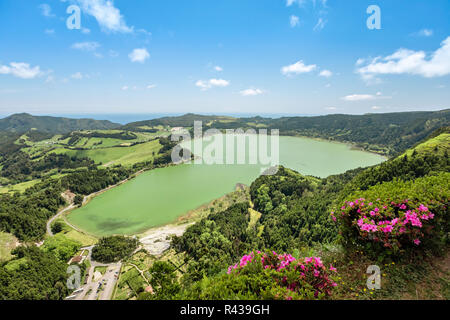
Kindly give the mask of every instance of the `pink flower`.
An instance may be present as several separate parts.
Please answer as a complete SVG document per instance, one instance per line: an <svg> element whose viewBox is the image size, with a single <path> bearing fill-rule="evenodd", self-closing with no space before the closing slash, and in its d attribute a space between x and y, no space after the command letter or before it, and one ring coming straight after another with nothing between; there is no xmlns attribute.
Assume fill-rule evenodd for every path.
<svg viewBox="0 0 450 320"><path fill-rule="evenodd" d="M414 244L419 245L420 245L421 241L419 239L415 239L414 242Z"/></svg>

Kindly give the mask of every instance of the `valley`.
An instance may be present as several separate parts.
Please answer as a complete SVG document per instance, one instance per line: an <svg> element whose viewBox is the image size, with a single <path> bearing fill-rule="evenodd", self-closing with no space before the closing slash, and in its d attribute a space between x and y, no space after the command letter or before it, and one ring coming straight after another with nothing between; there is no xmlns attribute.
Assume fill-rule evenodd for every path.
<svg viewBox="0 0 450 320"><path fill-rule="evenodd" d="M291 251L297 258L308 251L342 267L357 246L348 251L338 239L338 229L329 212L345 199L380 186L388 186L395 177L409 181L428 179L437 174L435 185L447 185L448 159L449 137L446 126L436 130L426 139L412 143L410 148L391 157L366 151L357 143L326 140L318 136L301 137L298 133L279 136L279 171L273 176L259 176L268 167L260 164L171 164L170 155L176 144L169 140L174 128L194 129L189 123L193 115L188 115L104 130L84 130L65 133L41 133L35 130L7 135L9 140L2 148L0 197L4 200L0 209L7 212L0 219L3 229L4 249L1 254L8 272L17 272L30 256L43 254L62 262L82 255L84 247L96 248L103 239L131 239L138 239L132 254L126 253L118 260L98 262L90 259L80 259L86 290L74 299L127 299L214 298L223 297L200 279L216 278L225 267L253 248L269 248L282 252ZM117 276L107 280L107 293L95 290L101 284L92 278L97 265L115 268ZM338 296L369 299L373 293L364 293L358 277L350 289L341 283ZM175 293L161 292L156 281L159 267L172 274L170 282ZM241 118L201 118L210 127L220 127L234 122L243 123ZM13 248L19 243L38 244L38 252L30 251L17 260ZM273 126L270 121L260 118L246 121L243 129ZM211 151L210 139L203 141L202 157L207 163ZM434 192L436 201L445 203L449 187ZM207 286L202 296L196 296L196 285ZM182 278L190 283L182 294L179 290ZM191 144L184 142L181 146L192 150ZM246 145L245 153L251 153L251 145ZM32 227L23 222L33 218ZM369 259L370 253L366 252L363 259ZM105 246L103 255L111 250ZM258 298L249 292L248 298Z"/></svg>

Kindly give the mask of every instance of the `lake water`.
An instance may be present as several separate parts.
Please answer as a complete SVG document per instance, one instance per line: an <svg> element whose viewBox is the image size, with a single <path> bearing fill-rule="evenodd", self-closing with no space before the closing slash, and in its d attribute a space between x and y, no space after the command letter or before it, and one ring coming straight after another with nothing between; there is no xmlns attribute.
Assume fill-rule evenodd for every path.
<svg viewBox="0 0 450 320"><path fill-rule="evenodd" d="M174 221L178 217L191 210L233 191L237 183L243 183L249 185L258 177L261 171L261 167L257 165L205 165L185 164L149 171L122 185L112 189L96 197L85 206L72 212L68 217L69 221L75 225L93 234L101 236L116 234L136 234L152 227L163 225ZM353 150L345 144L295 137L280 137L280 163L305 175L311 175L322 177L345 172L350 169L378 164L386 159L382 156L357 150Z"/></svg>

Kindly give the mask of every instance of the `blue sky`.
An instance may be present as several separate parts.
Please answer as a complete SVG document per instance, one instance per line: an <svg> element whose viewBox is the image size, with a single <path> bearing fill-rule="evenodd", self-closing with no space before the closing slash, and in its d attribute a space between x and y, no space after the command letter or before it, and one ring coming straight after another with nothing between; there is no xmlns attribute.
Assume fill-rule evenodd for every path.
<svg viewBox="0 0 450 320"><path fill-rule="evenodd" d="M435 110L448 108L450 99L450 2L446 0L370 0L147 0L1 0L0 5L0 115L26 111L34 114L115 113L168 113L191 112L214 113L279 113L308 114L390 112L413 110ZM66 8L75 4L81 9L81 29L68 30ZM381 29L368 30L366 23L370 15L365 12L369 5L377 5L381 11Z"/></svg>

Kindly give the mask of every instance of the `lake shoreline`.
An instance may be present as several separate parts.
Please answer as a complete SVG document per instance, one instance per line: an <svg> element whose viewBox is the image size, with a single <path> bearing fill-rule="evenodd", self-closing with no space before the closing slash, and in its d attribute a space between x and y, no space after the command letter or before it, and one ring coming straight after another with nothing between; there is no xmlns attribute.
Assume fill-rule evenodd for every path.
<svg viewBox="0 0 450 320"><path fill-rule="evenodd" d="M192 183L198 184L198 183L202 184L202 179L210 183L217 186L215 182L211 182L211 177L214 177L213 181L222 181L222 179L228 179L227 185L231 185L230 179L233 180L233 187L239 182L246 184L250 183L260 175L260 172L254 174L254 178L252 173L246 173L246 167L242 167L239 169L246 178L249 174L253 176L250 178L240 179L238 174L231 178L227 177L230 173L230 169L225 166L225 170L222 166L218 165L214 168L204 169L211 166L206 166L202 169L197 166L191 166L190 163L184 163L183 166L172 164L159 168L151 168L137 172L125 182L120 183L114 187L103 190L97 193L93 196L89 195L87 204L98 198L97 196L103 195L108 191L117 190L117 187L129 186L127 189L132 189L136 192L142 193L141 189L146 189L150 188L147 182L139 181L140 187L132 186L131 187L128 182L136 181L136 178L141 177L143 173L147 173L153 175L161 176L160 170L153 170L156 169L164 169L165 179L161 180L161 177L156 177L151 180L157 179L160 183L167 184L165 181L171 181L171 189L161 190L158 186L153 192L149 190L144 194L139 197L133 194L130 190L126 190L123 199L128 200L129 206L124 209L121 214L111 215L110 211L120 211L119 207L123 202L116 199L122 197L115 191L115 197L109 196L110 199L105 199L106 203L111 202L108 200L113 200L116 205L111 208L103 207L96 204L94 211L107 211L103 217L97 213L94 212L96 219L100 219L100 222L93 223L88 221L90 223L91 227L87 229L75 220L68 218L71 224L82 230L88 230L87 233L99 236L105 236L109 234L114 234L137 235L144 233L149 230L174 224L182 217L186 216L190 212L207 204L215 199L219 199L228 193L233 191L231 186L227 191L225 185L215 189L220 189L223 191L216 190L214 195L208 191L211 197L207 200L204 200L192 207L193 209L184 210L179 213L174 213L174 209L175 208L168 209L170 213L165 209L166 205L170 203L173 208L173 197L168 198L166 202L162 203L164 200L159 199L160 196L166 196L163 192L176 194L176 190L172 189L179 184L175 182L180 176L180 181L190 177L186 175L186 170L190 176ZM308 150L310 144L306 143L308 141L324 142L337 147L332 147L328 154L321 154L323 148L330 148L325 145L312 144L312 148L316 148L315 152L321 157L320 161L326 161L323 165L317 164L319 168L326 168L326 172L331 170L328 158L334 153L340 154L340 152L351 152L356 151L361 152L362 158L358 160L358 158L354 158L355 154L350 153L346 156L351 160L352 159L354 167L358 167L355 163L368 160L360 160L363 159L372 159L372 163L375 158L362 155L365 154L369 154L380 157L375 162L379 163L387 160L386 157L381 155L364 150L354 150L352 144L342 142L333 140L327 140L319 138L314 138L303 136L286 136L279 136L283 138L290 148L292 143L297 143L295 151L296 150L302 154L302 150ZM93 231L100 223L107 224L120 223L120 229L124 230L116 233L105 231L99 233ZM139 207L135 210L144 210L145 214L139 212L137 218L141 220L133 220L133 214L128 213L130 206L134 203L139 203L141 202L148 202L146 207ZM165 212L163 215L159 214L153 217L156 220L149 226L138 227L137 224L146 224L148 215L149 210L153 210L153 212ZM302 166L304 164L297 162L293 165L287 165L281 161L281 165L294 169L304 175L317 176L308 172L312 169L304 170L299 170L296 166ZM152 207L147 205L155 202L152 199L149 203L148 196L152 197L155 194L158 208ZM181 188L182 190L191 189L193 185L185 184ZM176 196L178 200L175 201L184 204L183 198ZM136 225L135 230L129 232L125 229L133 229L132 224ZM67 217L71 215L78 210L72 210L67 215ZM316 175L322 177L332 175L337 173L332 173L325 175ZM184 166L189 167L186 169L172 169L175 168L185 167ZM175 211L180 211L182 206L178 206ZM209 175L207 181L204 176L205 174ZM186 205L189 206L189 203L195 204L191 201L188 201ZM340 171L345 172L349 168L345 168ZM168 174L167 172L168 168L172 168ZM344 160L344 167L348 165ZM195 190L194 193L198 199L198 196ZM374 164L369 164L364 166L370 166ZM187 190L187 192L192 192L194 191ZM291 150L285 146L285 149ZM90 215L92 221L92 212ZM203 198L208 197L206 194ZM295 154L291 155L295 158ZM341 158L341 166L343 162ZM235 171L231 171L232 175ZM205 191L209 189L201 189ZM111 207L111 203L107 206ZM297 137L301 140L296 140ZM183 175L179 176L180 172ZM85 207L84 205L81 209Z"/></svg>

